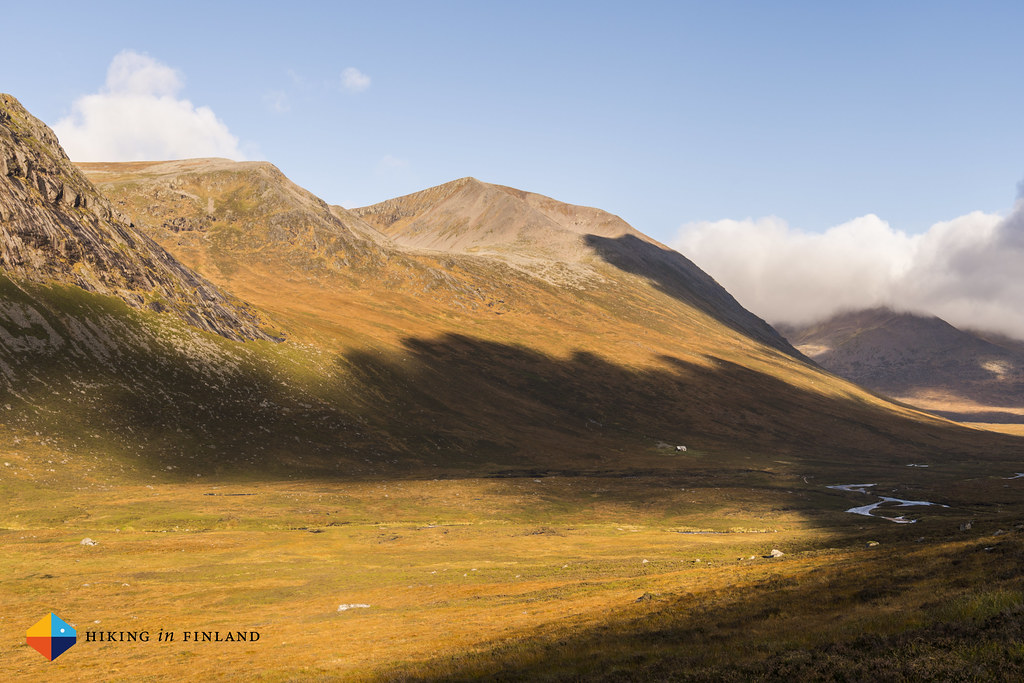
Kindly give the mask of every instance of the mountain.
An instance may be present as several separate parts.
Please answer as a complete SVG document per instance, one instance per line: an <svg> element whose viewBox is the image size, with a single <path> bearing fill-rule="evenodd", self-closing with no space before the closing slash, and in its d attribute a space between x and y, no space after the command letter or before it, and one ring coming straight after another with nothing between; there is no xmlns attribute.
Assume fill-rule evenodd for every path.
<svg viewBox="0 0 1024 683"><path fill-rule="evenodd" d="M131 306L160 312L169 311L194 326L233 339L268 339L253 313L177 261L153 241L133 228L110 204L68 159L51 130L32 116L10 95L0 95L0 265L7 274L29 282L70 284L87 291L116 296Z"/></svg>
<svg viewBox="0 0 1024 683"><path fill-rule="evenodd" d="M107 199L67 168L51 137L16 114L4 152L3 225L12 256L0 263L0 570L0 591L12 637L0 639L7 678L38 681L42 661L20 638L38 617L57 609L83 641L62 660L87 679L112 670L125 679L216 679L251 670L268 679L476 680L482 677L666 679L685 671L714 680L782 676L816 680L847 671L956 680L1007 668L1020 609L1020 439L964 427L883 398L813 365L690 263L605 213L470 180L357 211L328 206L268 164L211 159L83 166ZM188 657L199 634L223 645L214 657ZM273 326L274 342L245 327L247 312ZM139 642L91 643L102 632L139 634ZM159 631L161 644L139 657L145 636ZM58 160L42 174L27 153ZM365 646L368 633L391 633L380 648ZM216 303L235 318L207 317ZM736 652L754 653L730 669Z"/></svg>
<svg viewBox="0 0 1024 683"><path fill-rule="evenodd" d="M780 331L800 350L830 371L871 389L913 404L956 417L978 421L993 421L997 418L1017 423L1024 414L1024 343L1003 337L958 329L937 317L894 311L886 307L840 313L826 320L803 327L779 327Z"/></svg>
<svg viewBox="0 0 1024 683"><path fill-rule="evenodd" d="M652 449L659 441L732 452L747 448L826 463L906 457L908 447L923 454L958 441L943 424L909 408L897 406L818 369L684 257L654 242L609 213L467 178L373 206L350 210L328 205L296 186L270 164L206 160L79 165L121 212L183 262L267 313L289 341L280 352L295 373L291 386L303 389L340 433L300 434L305 470L341 467L345 472L408 471L446 467L492 472L602 470L665 465Z"/></svg>
<svg viewBox="0 0 1024 683"><path fill-rule="evenodd" d="M742 308L725 290L684 257L644 236L617 217L596 209L565 204L543 196L465 179L372 206L350 211L326 203L291 183L279 170L267 163L207 159L182 161L121 164L87 163L80 166L116 205L181 260L245 299L258 302L287 319L292 312L278 305L281 281L303 291L301 300L346 291L338 306L357 309L349 319L357 324L371 315L390 328L421 329L425 320L477 311L506 315L537 313L549 301L553 308L541 314L555 317L562 305L540 290L634 302L632 309L619 305L615 315L649 326L651 307L674 309L681 303L687 316L698 312L788 354L797 353L771 327ZM404 299L382 307L382 297ZM338 330L343 336L360 330Z"/></svg>
<svg viewBox="0 0 1024 683"><path fill-rule="evenodd" d="M584 283L595 280L595 274L615 270L639 277L648 284L752 338L791 354L793 349L772 327L740 306L728 292L685 257L641 233L619 217L598 209L568 204L538 194L466 178L352 211L401 245L420 250L498 257L517 267L561 283Z"/></svg>

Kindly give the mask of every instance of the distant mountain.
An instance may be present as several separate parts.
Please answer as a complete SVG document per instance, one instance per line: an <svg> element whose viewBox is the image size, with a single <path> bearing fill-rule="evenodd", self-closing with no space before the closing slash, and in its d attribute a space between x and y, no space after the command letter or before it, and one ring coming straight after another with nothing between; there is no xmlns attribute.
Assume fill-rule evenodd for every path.
<svg viewBox="0 0 1024 683"><path fill-rule="evenodd" d="M778 326L779 330L800 350L828 370L873 390L925 407L963 418L1020 420L1006 409L1024 409L1024 343L1000 336L957 329L940 318L893 311L886 307L837 314L826 320L802 327Z"/></svg>
<svg viewBox="0 0 1024 683"><path fill-rule="evenodd" d="M267 339L256 317L239 302L221 292L208 281L187 268L149 238L137 231L123 218L68 159L51 130L28 113L12 96L0 94L0 270L17 279L40 283L70 284L90 292L117 296L132 307L171 312L193 326L233 339Z"/></svg>

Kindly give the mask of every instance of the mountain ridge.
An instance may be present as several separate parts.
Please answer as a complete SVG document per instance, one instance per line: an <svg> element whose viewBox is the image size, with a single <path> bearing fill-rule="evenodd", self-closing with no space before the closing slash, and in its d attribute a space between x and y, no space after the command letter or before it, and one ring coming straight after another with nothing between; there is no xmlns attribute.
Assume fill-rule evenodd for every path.
<svg viewBox="0 0 1024 683"><path fill-rule="evenodd" d="M612 292L634 302L633 311L621 308L621 313L643 326L648 307L666 307L651 295L658 291L792 356L800 355L766 323L744 309L711 278L684 257L646 237L619 218L601 210L565 204L544 196L464 178L375 205L351 210L327 204L298 187L272 166L219 160L187 160L175 162L84 163L79 166L134 221L186 263L242 297L267 302L266 279L255 271L269 267L280 277L315 285L319 278L331 278L330 292L349 292L349 302L379 292L367 305L379 307L381 290L405 300L391 307L395 311L411 306L437 308L436 316L462 315L467 310L491 310L496 316L538 311L538 290L564 290L567 295L601 297ZM326 248L316 238L318 228L280 230L273 223L284 217L299 225L322 224L325 218L343 224L345 259L336 258L329 243ZM337 234L337 225L323 227L322 233ZM285 192L276 187L284 182L294 189Z"/></svg>

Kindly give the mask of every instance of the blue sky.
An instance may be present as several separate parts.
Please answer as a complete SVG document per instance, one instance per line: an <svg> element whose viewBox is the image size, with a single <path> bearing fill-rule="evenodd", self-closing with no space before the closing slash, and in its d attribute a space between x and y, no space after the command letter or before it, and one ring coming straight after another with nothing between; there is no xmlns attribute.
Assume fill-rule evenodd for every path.
<svg viewBox="0 0 1024 683"><path fill-rule="evenodd" d="M179 71L185 77L181 97L213 111L252 157L267 158L304 186L334 203L368 203L467 175L608 209L664 241L681 222L776 215L805 230L820 230L871 212L912 233L973 210L1000 211L1011 206L1017 182L1024 176L1024 127L1021 123L1024 3L823 3L819 2L677 3L228 3L49 3L45 11L22 2L5 8L5 24L25 30L6 31L2 86L51 125L69 113L74 99L102 88L109 63L121 50L135 50ZM369 76L371 85L357 94L341 88L341 73L350 66Z"/></svg>
<svg viewBox="0 0 1024 683"><path fill-rule="evenodd" d="M5 59L0 64L0 85L51 126L73 114L80 97L105 93L108 67L125 50L175 71L179 80L160 93L208 109L246 157L270 160L297 182L333 204L361 206L467 175L613 211L658 240L679 245L681 226L777 217L799 234L816 234L873 213L898 234L916 235L971 211L1005 215L1011 210L1024 169L1024 88L1019 87L1024 56L1024 2L766 2L687 3L515 2L302 2L48 3L44 9L13 2L4 8Z"/></svg>

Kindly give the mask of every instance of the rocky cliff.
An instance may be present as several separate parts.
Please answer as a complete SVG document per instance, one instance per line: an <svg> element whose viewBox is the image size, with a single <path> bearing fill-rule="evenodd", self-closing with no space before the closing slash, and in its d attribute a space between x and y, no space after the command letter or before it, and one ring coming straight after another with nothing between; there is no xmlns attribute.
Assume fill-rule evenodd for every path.
<svg viewBox="0 0 1024 683"><path fill-rule="evenodd" d="M14 97L0 93L0 269L12 277L33 282L71 284L90 292L116 296L135 308L172 313L193 326L235 340L268 339L253 312L180 263L154 241L135 230L126 218L122 217L69 160L51 129L28 113Z"/></svg>

